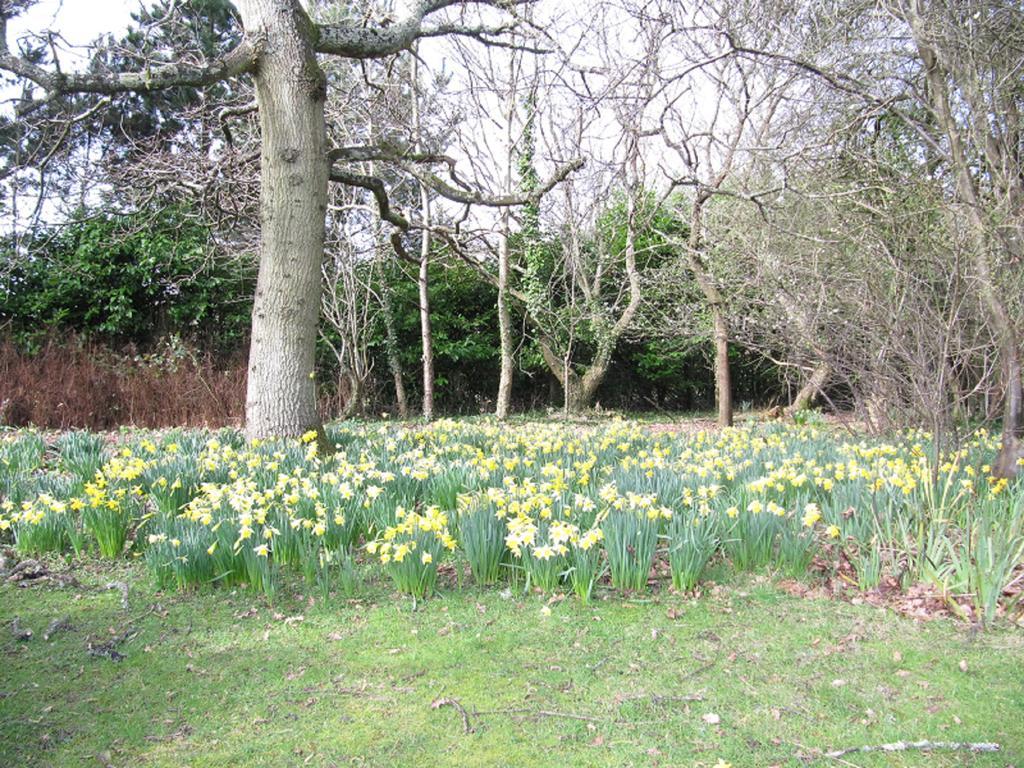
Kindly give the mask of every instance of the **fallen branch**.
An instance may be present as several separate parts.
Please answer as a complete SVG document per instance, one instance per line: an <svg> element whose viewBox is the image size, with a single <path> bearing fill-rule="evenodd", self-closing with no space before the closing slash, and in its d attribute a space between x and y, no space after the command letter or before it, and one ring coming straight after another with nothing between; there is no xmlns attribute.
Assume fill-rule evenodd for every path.
<svg viewBox="0 0 1024 768"><path fill-rule="evenodd" d="M535 710L524 708L519 709L508 709L484 711L474 711L474 716L497 715L508 715L528 717L542 717L571 719L590 722L601 722L605 719L583 715L546 710Z"/></svg>
<svg viewBox="0 0 1024 768"><path fill-rule="evenodd" d="M431 704L431 708L436 709L446 706L450 706L458 710L462 716L464 732L468 734L474 732L471 722L471 717L476 718L488 716L510 716L516 718L542 718L565 719L594 723L606 722L610 719L574 713L540 709L520 708L512 708L492 710L475 710L468 712L458 700L451 698L437 698ZM674 702L688 702L703 701L703 694L695 694L675 696L669 696L654 694L641 694L617 699L619 705L629 700L648 700L657 706Z"/></svg>
<svg viewBox="0 0 1024 768"><path fill-rule="evenodd" d="M138 635L138 631L133 629L129 626L122 634L114 637L108 642L101 644L94 644L92 636L87 637L86 642L86 647L88 655L100 658L107 658L114 662L119 662L127 657L118 651L118 647L123 644L131 641Z"/></svg>
<svg viewBox="0 0 1024 768"><path fill-rule="evenodd" d="M456 699L448 698L440 698L434 700L431 704L431 709L438 709L445 706L450 706L458 710L461 715L463 722L464 733L469 734L474 731L470 723L469 715L463 706Z"/></svg>
<svg viewBox="0 0 1024 768"><path fill-rule="evenodd" d="M934 742L925 740L914 742L899 742L870 746L854 747L826 752L825 757L838 758L848 754L874 752L900 752L913 750L934 751L940 750L945 751L994 752L1000 751L1001 746L997 743L982 742L978 743L960 742Z"/></svg>

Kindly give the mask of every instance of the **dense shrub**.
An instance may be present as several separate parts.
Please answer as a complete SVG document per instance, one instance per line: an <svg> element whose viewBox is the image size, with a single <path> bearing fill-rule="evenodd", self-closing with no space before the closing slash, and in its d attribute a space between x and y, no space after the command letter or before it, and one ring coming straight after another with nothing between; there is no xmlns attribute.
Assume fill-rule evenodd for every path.
<svg viewBox="0 0 1024 768"><path fill-rule="evenodd" d="M72 331L94 342L103 342L117 347L129 344L145 349L168 335L178 335L206 349L228 354L246 343L255 275L254 265L244 257L228 258L216 249L209 228L185 209L172 207L128 215L82 213L81 219L35 235L16 254L9 242L1 255L11 267L0 276L0 324L21 346L38 347L51 331Z"/></svg>

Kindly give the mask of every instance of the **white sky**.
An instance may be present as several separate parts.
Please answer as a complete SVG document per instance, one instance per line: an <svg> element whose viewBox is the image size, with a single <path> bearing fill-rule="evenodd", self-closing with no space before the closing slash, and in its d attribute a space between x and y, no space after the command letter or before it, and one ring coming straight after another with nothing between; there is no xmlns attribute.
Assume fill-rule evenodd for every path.
<svg viewBox="0 0 1024 768"><path fill-rule="evenodd" d="M62 67L66 70L76 69L87 60L81 54L86 46L100 36L107 34L122 35L129 25L131 13L151 4L153 0L41 0L37 4L9 23L8 38L12 48L16 47L18 38L28 33L36 33L48 29L58 32L67 42L58 49ZM429 51L423 51L431 68L442 68L445 60L444 47L439 42ZM597 136L592 138L601 154L607 154L614 142L605 136ZM0 103L18 94L17 89L0 87ZM494 131L494 126L486 127L484 119L480 126L483 135ZM82 46L77 57L75 46ZM499 166L503 164L499 155L496 162ZM453 86L458 87L458 77ZM627 47L632 44L626 39ZM697 110L701 109L698 99ZM618 136L618 129L612 132ZM455 149L456 157L460 153Z"/></svg>
<svg viewBox="0 0 1024 768"><path fill-rule="evenodd" d="M118 34L126 29L130 21L130 13L140 7L140 0L42 0L37 4L9 23L8 38L13 48L18 38L28 32L38 32L45 29L51 29L60 33L71 45L80 46L88 44L101 35L112 32Z"/></svg>

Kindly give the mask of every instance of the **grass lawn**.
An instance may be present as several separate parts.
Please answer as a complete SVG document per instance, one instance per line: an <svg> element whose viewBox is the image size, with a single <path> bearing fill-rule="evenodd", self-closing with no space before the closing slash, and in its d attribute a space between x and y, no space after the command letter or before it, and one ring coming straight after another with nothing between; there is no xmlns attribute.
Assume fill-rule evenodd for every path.
<svg viewBox="0 0 1024 768"><path fill-rule="evenodd" d="M411 600L394 595L383 577L361 586L358 600L313 604L282 588L274 604L245 591L155 593L142 566L84 563L71 570L81 587L0 585L0 765L7 766L584 766L688 766L853 765L1004 766L1024 764L1024 637L1019 629L999 628L980 634L948 619L919 623L871 606L789 596L765 579L717 574L727 583L694 600L660 591L634 602L601 592L589 607L579 602L442 584L442 593L412 611ZM998 754L916 751L824 757L823 750L919 739L1000 743ZM87 651L124 635L118 662ZM6 628L15 615L35 636L19 643ZM73 628L43 640L49 623L68 615ZM114 579L131 585L127 612L118 591L103 588Z"/></svg>

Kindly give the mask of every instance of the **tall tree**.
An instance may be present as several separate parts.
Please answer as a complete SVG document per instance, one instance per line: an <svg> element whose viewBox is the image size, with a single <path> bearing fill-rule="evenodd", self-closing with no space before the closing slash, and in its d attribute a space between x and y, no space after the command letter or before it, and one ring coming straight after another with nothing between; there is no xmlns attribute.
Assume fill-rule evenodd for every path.
<svg viewBox="0 0 1024 768"><path fill-rule="evenodd" d="M253 311L245 427L250 438L297 434L320 427L313 374L329 182L334 164L361 156L351 148L333 149L328 143L324 109L328 83L317 56L331 55L364 60L389 56L408 49L419 37L456 33L490 41L507 27L457 19L432 24L430 20L443 9L464 5L460 0L418 0L403 18L349 18L335 23L315 23L298 0L239 0L236 5L244 32L238 44L211 57L191 56L185 51L171 51L164 60L129 71L102 70L67 72L45 65L40 56L28 57L12 52L7 41L7 22L30 4L22 0L1 0L0 5L0 68L44 91L41 102L31 90L21 106L22 112L45 101L79 93L110 94L129 92L145 93L170 88L204 88L228 79L248 77L254 82L260 129L260 240L259 273ZM495 1L474 4L504 8L507 4ZM334 177L345 182L346 174L340 171ZM363 179L380 190L380 183Z"/></svg>
<svg viewBox="0 0 1024 768"><path fill-rule="evenodd" d="M1024 42L1024 11L1019 2L989 0L958 3L926 3L921 0L901 0L890 5L892 13L905 22L923 69L922 104L933 118L932 146L942 154L954 181L953 202L965 215L974 238L974 267L981 295L997 340L1002 367L1003 405L1002 446L993 471L1004 478L1018 475L1024 454L1024 397L1022 335L1011 301L1020 294L1020 281L1012 278L1024 253L1024 89L1021 85L1021 46Z"/></svg>

